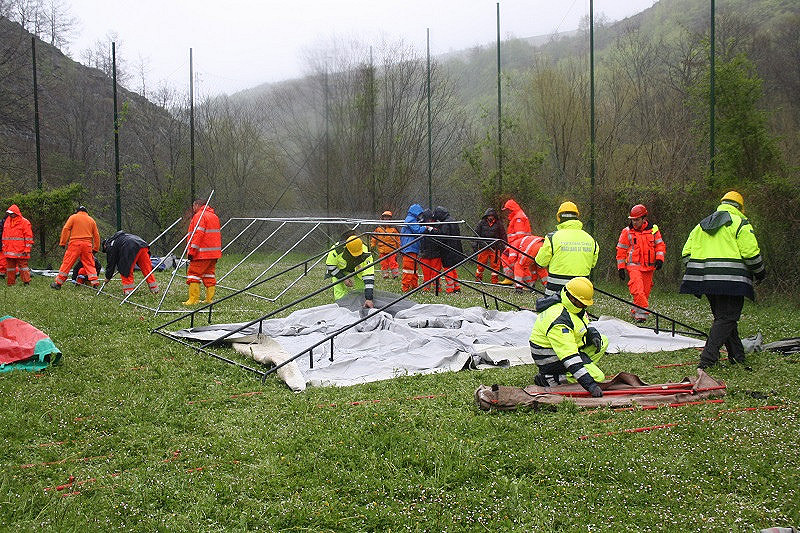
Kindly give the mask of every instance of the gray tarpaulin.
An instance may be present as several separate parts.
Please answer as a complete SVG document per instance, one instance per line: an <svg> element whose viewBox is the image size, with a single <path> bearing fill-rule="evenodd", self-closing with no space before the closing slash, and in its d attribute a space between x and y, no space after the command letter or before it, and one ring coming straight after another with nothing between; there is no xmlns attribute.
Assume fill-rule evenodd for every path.
<svg viewBox="0 0 800 533"><path fill-rule="evenodd" d="M395 316L382 312L336 337L333 344L334 360L329 362L331 345L329 341L314 349L312 369L306 353L296 360L309 385L319 386L334 385L342 386L382 380L404 375L423 374L500 365L533 364L528 349L528 339L536 317L533 311L498 311L475 307L463 309L442 304L418 304L408 309L397 311ZM337 330L358 320L361 313L331 304L296 311L285 318L264 320L261 325L263 333L273 338L291 355L298 354ZM610 338L609 353L628 352L638 353L676 350L704 345L703 341L683 336L655 332L609 317L602 317L592 325ZM242 324L217 324L176 331L174 335L190 340L212 341ZM255 325L228 338L228 342L255 342L259 327Z"/></svg>

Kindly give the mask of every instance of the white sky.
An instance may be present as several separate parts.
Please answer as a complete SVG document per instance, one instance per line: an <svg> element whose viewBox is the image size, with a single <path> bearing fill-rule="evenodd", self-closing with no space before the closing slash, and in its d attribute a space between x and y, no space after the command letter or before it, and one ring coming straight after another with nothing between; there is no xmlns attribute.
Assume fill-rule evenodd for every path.
<svg viewBox="0 0 800 533"><path fill-rule="evenodd" d="M188 49L193 47L194 69L198 80L197 93L204 95L234 92L263 83L297 77L304 74L303 51L334 37L357 38L368 45L382 38L400 39L425 54L426 28L431 28L431 55L495 42L496 38L496 0L283 0L215 0L68 0L72 15L79 19L79 34L69 47L72 56L80 61L85 50L114 30L118 35L117 54L128 62L129 70L134 70L142 58L146 66L149 87L164 82L176 87L188 86ZM582 17L588 15L589 0L500 0L501 37L529 37L576 29ZM595 18L604 13L610 20L619 20L653 5L656 0L594 0ZM135 89L141 84L134 81L127 85Z"/></svg>

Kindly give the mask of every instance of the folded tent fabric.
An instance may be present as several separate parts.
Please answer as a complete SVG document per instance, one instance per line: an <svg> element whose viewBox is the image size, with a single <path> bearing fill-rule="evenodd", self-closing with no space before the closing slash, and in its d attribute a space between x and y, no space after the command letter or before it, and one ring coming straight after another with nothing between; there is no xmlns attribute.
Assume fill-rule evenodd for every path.
<svg viewBox="0 0 800 533"><path fill-rule="evenodd" d="M58 362L61 357L61 353L48 336L28 323L10 316L0 317L0 372L22 369L32 371L38 371Z"/></svg>

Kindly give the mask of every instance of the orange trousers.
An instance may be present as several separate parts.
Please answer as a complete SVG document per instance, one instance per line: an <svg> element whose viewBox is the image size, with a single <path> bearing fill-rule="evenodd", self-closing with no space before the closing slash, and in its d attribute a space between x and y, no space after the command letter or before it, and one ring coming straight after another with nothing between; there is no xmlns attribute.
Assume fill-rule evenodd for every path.
<svg viewBox="0 0 800 533"><path fill-rule="evenodd" d="M30 269L28 265L29 258L23 258L5 257L6 262L5 273L7 277L7 286L15 285L16 281L16 275L17 269L19 269L20 277L23 283L29 283L31 280Z"/></svg>
<svg viewBox="0 0 800 533"><path fill-rule="evenodd" d="M441 258L426 258L419 260L422 266L423 283L429 281L441 272L443 268ZM439 291L439 280L438 280L422 289L424 291L434 290Z"/></svg>
<svg viewBox="0 0 800 533"><path fill-rule="evenodd" d="M649 307L649 297L653 284L653 270L647 271L629 268L628 271L629 278L628 285L629 291L635 304L646 308ZM650 313L636 308L632 308L631 313L638 318L645 318Z"/></svg>
<svg viewBox="0 0 800 533"><path fill-rule="evenodd" d="M187 284L202 282L205 287L216 286L215 269L217 259L194 259L190 262L187 274Z"/></svg>
<svg viewBox="0 0 800 533"><path fill-rule="evenodd" d="M62 285L66 280L69 273L77 260L80 259L87 272L88 280L92 287L99 287L97 272L95 268L95 260L92 254L92 242L88 240L71 240L67 246L63 260L55 280L55 284Z"/></svg>
<svg viewBox="0 0 800 533"><path fill-rule="evenodd" d="M485 264L495 270L501 270L500 251L491 249L481 251L476 258L479 264L477 265L475 275L477 281L483 281L483 273L485 269ZM499 275L495 272L491 272L491 283L497 283L499 279Z"/></svg>
<svg viewBox="0 0 800 533"><path fill-rule="evenodd" d="M135 290L134 271L134 265L138 265L148 283L151 292L158 292L158 285L152 273L152 265L150 256L147 248L141 248L137 254L131 268L130 272L126 275L120 272L120 276L122 281L123 294L127 295Z"/></svg>
<svg viewBox="0 0 800 533"><path fill-rule="evenodd" d="M402 273L401 288L402 292L407 292L416 288L419 286L419 277L417 267L417 253L405 253L402 257Z"/></svg>
<svg viewBox="0 0 800 533"><path fill-rule="evenodd" d="M399 272L399 268L397 260L398 254L388 255L392 253L390 251L389 253L381 255L379 259L381 267L382 273L384 279L388 279L390 272L392 277L392 278L396 278Z"/></svg>

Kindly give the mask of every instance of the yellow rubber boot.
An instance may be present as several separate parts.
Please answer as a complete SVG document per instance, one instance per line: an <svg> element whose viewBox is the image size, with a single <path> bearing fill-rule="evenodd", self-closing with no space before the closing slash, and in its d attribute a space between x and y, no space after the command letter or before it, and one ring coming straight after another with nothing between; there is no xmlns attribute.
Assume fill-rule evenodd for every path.
<svg viewBox="0 0 800 533"><path fill-rule="evenodd" d="M214 297L215 291L215 286L210 286L206 288L206 297L204 301L206 303L212 303Z"/></svg>
<svg viewBox="0 0 800 533"><path fill-rule="evenodd" d="M188 287L189 299L182 304L185 306L191 306L195 305L199 302L200 294L200 283L190 283Z"/></svg>
<svg viewBox="0 0 800 533"><path fill-rule="evenodd" d="M504 278L500 281L499 282L500 285L513 285L514 283L514 281L506 277L507 278Z"/></svg>

